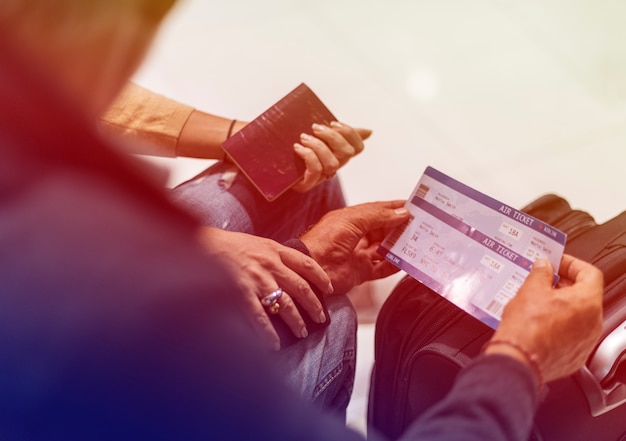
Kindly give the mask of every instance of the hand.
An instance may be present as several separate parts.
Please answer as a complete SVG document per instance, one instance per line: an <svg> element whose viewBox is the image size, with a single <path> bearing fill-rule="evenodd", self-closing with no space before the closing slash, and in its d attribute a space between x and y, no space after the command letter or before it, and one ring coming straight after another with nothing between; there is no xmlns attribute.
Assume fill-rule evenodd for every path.
<svg viewBox="0 0 626 441"><path fill-rule="evenodd" d="M553 268L547 260L537 260L533 266L532 270L514 298L506 305L501 322L492 339L513 341L537 357L538 367L545 382L568 376L581 368L593 350L602 330L602 312L603 278L602 272L592 265L565 254L560 265L560 281L557 288L552 288L553 276ZM522 354L505 345L489 345L484 353L507 353L523 362L528 362Z"/></svg>
<svg viewBox="0 0 626 441"><path fill-rule="evenodd" d="M245 313L257 331L270 347L276 350L280 349L280 339L271 323L267 311L259 300L281 287L284 291L279 301L280 305L279 316L287 323L294 335L303 338L308 334L305 324L292 299L296 299L315 323L323 323L326 319L321 304L307 281L308 280L326 294L332 293L333 289L330 279L324 271L313 259L298 251L284 246L272 240L243 233L226 231L209 227L203 227L200 232L200 239L208 253L220 259L232 273L243 294L243 305Z"/></svg>
<svg viewBox="0 0 626 441"><path fill-rule="evenodd" d="M385 277L398 271L396 267L384 260L377 252L378 246L390 231L408 220L410 215L407 209L403 207L404 201L368 203L340 209L329 212L312 228L301 237L302 242L306 245L312 256L322 267L330 277L336 293L346 293L355 286L365 281Z"/></svg>
<svg viewBox="0 0 626 441"><path fill-rule="evenodd" d="M366 129L355 129L343 123L331 122L329 126L313 124L312 129L313 134L302 134L300 142L294 145L295 153L305 161L306 169L303 179L292 188L296 191L301 192L308 191L323 181L334 176L338 169L347 163L349 159L363 151L364 147L363 141L371 135L371 131Z"/></svg>

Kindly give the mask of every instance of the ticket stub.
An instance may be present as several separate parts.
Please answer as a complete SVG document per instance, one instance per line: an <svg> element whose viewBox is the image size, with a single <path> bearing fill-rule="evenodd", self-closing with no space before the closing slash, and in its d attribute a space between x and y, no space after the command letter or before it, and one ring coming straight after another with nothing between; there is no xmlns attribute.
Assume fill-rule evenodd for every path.
<svg viewBox="0 0 626 441"><path fill-rule="evenodd" d="M406 204L412 215L409 222L391 232L380 245L379 253L396 266L486 324L495 329L499 323L504 306L515 295L527 276L534 261L538 258L544 258L550 261L554 268L558 269L566 240L566 234L538 219L494 199L450 177L428 166Z"/></svg>

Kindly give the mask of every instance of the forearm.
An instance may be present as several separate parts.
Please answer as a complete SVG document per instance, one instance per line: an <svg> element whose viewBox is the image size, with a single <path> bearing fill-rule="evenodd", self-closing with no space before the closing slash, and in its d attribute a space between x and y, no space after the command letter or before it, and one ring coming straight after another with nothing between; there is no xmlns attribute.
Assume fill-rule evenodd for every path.
<svg viewBox="0 0 626 441"><path fill-rule="evenodd" d="M211 159L221 159L224 155L221 145L227 138L229 134L229 129L231 135L241 129L246 124L243 122L235 121L231 131L231 126L232 120L203 112L198 110L193 110L182 129L178 138L175 152L176 156L180 156Z"/></svg>
<svg viewBox="0 0 626 441"><path fill-rule="evenodd" d="M443 400L432 408L415 424L405 434L401 439L406 440L450 441L454 440L477 441L499 440L516 441L524 441L528 439L538 399L535 382L530 369L512 358L501 355L482 356L474 361L460 373L452 390Z"/></svg>
<svg viewBox="0 0 626 441"><path fill-rule="evenodd" d="M172 157L176 156L176 145L182 129L194 109L191 107L175 101L130 82L100 119L99 127L103 135L124 150L130 153Z"/></svg>
<svg viewBox="0 0 626 441"><path fill-rule="evenodd" d="M221 145L228 135L232 120L199 111L189 106L155 93L130 82L116 100L100 119L99 126L104 135L130 153L172 157L185 156L220 160L223 156ZM246 123L237 121L232 128L231 134L241 129Z"/></svg>

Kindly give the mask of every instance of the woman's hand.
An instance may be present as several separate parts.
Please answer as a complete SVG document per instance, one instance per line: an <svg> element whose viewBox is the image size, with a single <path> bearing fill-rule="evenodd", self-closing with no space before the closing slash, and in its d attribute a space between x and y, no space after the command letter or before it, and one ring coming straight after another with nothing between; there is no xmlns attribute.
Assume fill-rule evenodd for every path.
<svg viewBox="0 0 626 441"><path fill-rule="evenodd" d="M321 323L326 321L322 305L306 280L317 286L326 296L334 291L330 279L324 271L313 259L298 251L282 245L272 240L243 233L231 232L209 227L202 227L200 233L200 239L208 253L218 258L229 269L244 295L243 302L244 311L253 326L270 347L276 350L280 349L280 339L273 326L268 315L269 312L260 300L280 288L284 291L279 300L278 315L282 318L297 337L305 338L308 334L305 324L294 303L293 299L297 300L314 322Z"/></svg>
<svg viewBox="0 0 626 441"><path fill-rule="evenodd" d="M306 169L303 179L292 188L299 192L305 192L327 179L334 177L335 173L353 157L363 151L364 147L363 141L371 135L371 131L366 129L355 129L344 123L331 122L329 126L318 124L312 124L312 134L305 133L301 135L300 142L294 145L295 153L305 161Z"/></svg>

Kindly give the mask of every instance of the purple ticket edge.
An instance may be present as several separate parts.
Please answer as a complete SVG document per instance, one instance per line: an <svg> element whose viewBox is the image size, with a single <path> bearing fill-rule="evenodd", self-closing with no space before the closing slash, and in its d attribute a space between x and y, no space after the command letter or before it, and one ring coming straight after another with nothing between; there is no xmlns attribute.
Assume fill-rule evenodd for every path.
<svg viewBox="0 0 626 441"><path fill-rule="evenodd" d="M430 166L428 166L424 172L424 174L438 181L452 189L486 206L518 223L522 223L513 216L520 215L533 219L534 221L532 226L526 226L564 246L565 245L567 234L536 218L499 201L464 184ZM512 214L508 214L501 211L501 207L506 207Z"/></svg>

